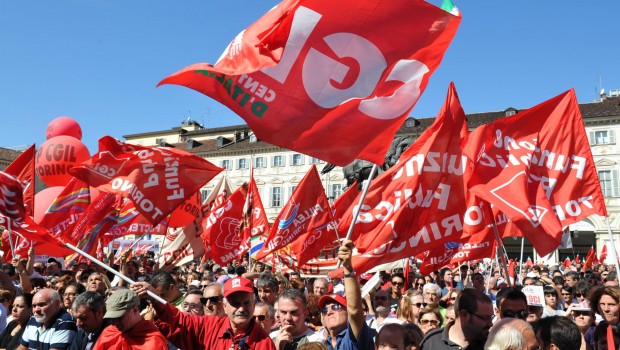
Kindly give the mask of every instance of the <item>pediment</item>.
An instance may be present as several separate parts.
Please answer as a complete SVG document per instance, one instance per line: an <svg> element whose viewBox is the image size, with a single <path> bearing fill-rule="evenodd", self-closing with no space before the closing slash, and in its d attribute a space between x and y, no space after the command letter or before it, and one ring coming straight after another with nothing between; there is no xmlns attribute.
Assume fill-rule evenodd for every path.
<svg viewBox="0 0 620 350"><path fill-rule="evenodd" d="M289 181L292 183L299 183L301 180L302 179L296 176L295 176Z"/></svg>
<svg viewBox="0 0 620 350"><path fill-rule="evenodd" d="M275 178L271 180L271 183L274 184L282 184L285 182L281 179L279 178Z"/></svg>
<svg viewBox="0 0 620 350"><path fill-rule="evenodd" d="M613 166L617 164L617 163L611 160L606 158L603 158L595 162L595 164L597 167L602 166Z"/></svg>

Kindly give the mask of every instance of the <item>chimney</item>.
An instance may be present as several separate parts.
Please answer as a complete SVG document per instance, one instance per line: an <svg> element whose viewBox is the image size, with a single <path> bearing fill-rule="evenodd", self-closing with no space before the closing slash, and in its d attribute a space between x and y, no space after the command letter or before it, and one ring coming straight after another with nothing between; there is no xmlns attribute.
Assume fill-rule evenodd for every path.
<svg viewBox="0 0 620 350"><path fill-rule="evenodd" d="M604 89L602 89L600 93L601 101L605 101L607 98L607 97L606 93Z"/></svg>

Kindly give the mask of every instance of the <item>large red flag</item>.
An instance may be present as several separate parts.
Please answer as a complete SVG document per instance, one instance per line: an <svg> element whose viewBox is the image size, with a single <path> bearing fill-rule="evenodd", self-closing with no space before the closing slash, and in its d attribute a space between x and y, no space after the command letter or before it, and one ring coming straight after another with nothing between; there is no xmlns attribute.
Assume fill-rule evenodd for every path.
<svg viewBox="0 0 620 350"><path fill-rule="evenodd" d="M35 169L35 146L34 144L17 157L4 171L8 174L12 175L18 179L22 184L24 188L23 191L23 203L28 215L32 217L34 208L35 174L34 167Z"/></svg>
<svg viewBox="0 0 620 350"><path fill-rule="evenodd" d="M259 193L256 183L253 176L253 168L250 175L250 181L248 185L245 201L243 208L243 215L240 228L241 235L244 242L254 239L265 240L269 231L269 224Z"/></svg>
<svg viewBox="0 0 620 350"><path fill-rule="evenodd" d="M561 241L563 227L594 214L606 216L606 208L577 101L572 89L558 96L518 114L481 126L471 133L465 151L468 157L473 163L472 175L469 184L472 193L494 205L508 216L513 223L522 231L542 257L557 248Z"/></svg>
<svg viewBox="0 0 620 350"><path fill-rule="evenodd" d="M468 132L466 120L453 84L450 85L446 100L433 125L424 132L411 147L404 152L397 164L372 181L353 232L352 238L361 254L361 258L353 259L353 265L356 270L363 273L374 266L412 256L444 243L456 241L461 237L466 220L467 204L464 175L466 162L461 150L461 140ZM352 220L353 206L344 215L340 225L347 228Z"/></svg>
<svg viewBox="0 0 620 350"><path fill-rule="evenodd" d="M331 214L331 210L316 167L313 165L298 185L288 202L282 209L275 221L263 248L256 256L257 260L288 245L295 245L294 251L300 265L315 255L321 249L326 235L336 236Z"/></svg>
<svg viewBox="0 0 620 350"><path fill-rule="evenodd" d="M600 261L601 264L605 264L605 262L607 255L607 248L606 244L605 244L602 249L599 261Z"/></svg>
<svg viewBox="0 0 620 350"><path fill-rule="evenodd" d="M244 119L261 140L342 166L358 158L381 164L395 134L427 86L430 77L439 65L462 19L424 1L393 0L388 2L376 0L344 0L340 1L290 0L282 3L252 26L236 36L217 65L199 64L188 67L164 79L159 83L182 85L203 93L224 104Z"/></svg>
<svg viewBox="0 0 620 350"><path fill-rule="evenodd" d="M106 135L99 140L99 152L89 160L71 169L71 174L92 186L107 192L121 193L133 201L137 210L154 225L160 222L176 208L224 169L215 166L203 158L186 152L164 147L146 147L124 143Z"/></svg>
<svg viewBox="0 0 620 350"><path fill-rule="evenodd" d="M585 269L591 268L593 264L596 259L596 253L593 247L591 247L586 257L586 259L582 268L582 271L584 272L587 270Z"/></svg>
<svg viewBox="0 0 620 350"><path fill-rule="evenodd" d="M347 190L338 197L331 205L332 209L332 214L339 233L344 238L349 227L341 227L339 224L342 217L346 212L354 203L358 195L358 186L357 180L352 183Z"/></svg>

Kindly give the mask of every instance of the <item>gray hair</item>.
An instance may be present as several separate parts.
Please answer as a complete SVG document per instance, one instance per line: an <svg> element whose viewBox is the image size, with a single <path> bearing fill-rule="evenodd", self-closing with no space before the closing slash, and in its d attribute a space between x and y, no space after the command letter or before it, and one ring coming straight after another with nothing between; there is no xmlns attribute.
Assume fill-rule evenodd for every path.
<svg viewBox="0 0 620 350"><path fill-rule="evenodd" d="M442 292L440 287L439 286L439 285L432 283L426 283L423 287L423 293L426 293L427 291L432 292L438 296L439 297L443 296L442 295Z"/></svg>
<svg viewBox="0 0 620 350"><path fill-rule="evenodd" d="M485 350L519 350L524 349L527 344L527 342L523 335L523 331L526 329L532 329L531 325L523 320L511 318L504 318L495 323L493 327L490 329L488 337L484 347Z"/></svg>
<svg viewBox="0 0 620 350"><path fill-rule="evenodd" d="M257 288L260 288L268 286L269 287L276 293L279 289L279 283L277 279L273 274L269 273L262 273L257 280L256 284Z"/></svg>
<svg viewBox="0 0 620 350"><path fill-rule="evenodd" d="M268 303L264 302L260 302L256 303L255 307L268 307L268 313L270 318L273 319L275 318L275 310L274 306Z"/></svg>
<svg viewBox="0 0 620 350"><path fill-rule="evenodd" d="M105 300L103 296L96 292L88 291L78 295L72 305L72 309L75 313L80 306L85 306L91 310L91 311L96 312L100 310L105 310Z"/></svg>

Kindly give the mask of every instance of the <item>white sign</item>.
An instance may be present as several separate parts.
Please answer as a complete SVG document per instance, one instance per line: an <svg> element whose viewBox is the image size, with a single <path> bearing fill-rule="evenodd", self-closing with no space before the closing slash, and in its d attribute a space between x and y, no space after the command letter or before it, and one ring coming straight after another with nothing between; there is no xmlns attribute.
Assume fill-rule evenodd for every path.
<svg viewBox="0 0 620 350"><path fill-rule="evenodd" d="M544 307L545 303L543 287L541 286L535 286L531 285L529 286L525 286L521 291L526 295L527 299L527 304L530 306L537 306Z"/></svg>
<svg viewBox="0 0 620 350"><path fill-rule="evenodd" d="M119 239L115 239L108 245L109 249L114 250L120 250L129 248L136 240ZM159 242L154 240L141 240L131 250L138 251L145 247L145 246L150 245L149 251L154 252L159 252Z"/></svg>

